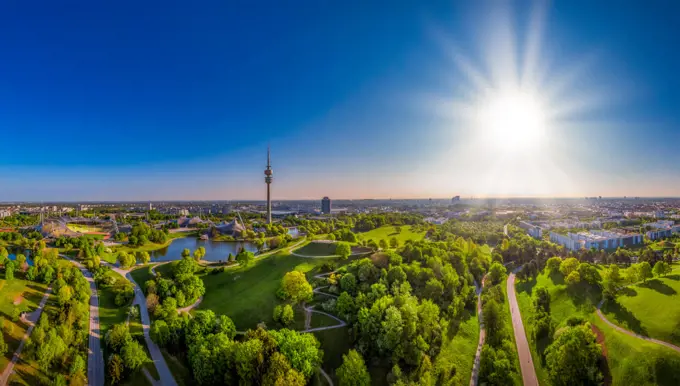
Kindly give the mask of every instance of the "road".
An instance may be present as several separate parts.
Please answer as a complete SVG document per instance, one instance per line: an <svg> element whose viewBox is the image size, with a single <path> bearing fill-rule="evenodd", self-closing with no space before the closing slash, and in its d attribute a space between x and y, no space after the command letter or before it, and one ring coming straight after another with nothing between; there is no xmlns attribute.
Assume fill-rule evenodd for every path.
<svg viewBox="0 0 680 386"><path fill-rule="evenodd" d="M647 341L662 345L675 351L680 353L680 347L664 341L658 340L653 338L638 334L623 328L609 321L604 315L601 311L601 307L604 302L604 298L598 305L597 310L597 314L600 319L611 327L622 333Z"/></svg>
<svg viewBox="0 0 680 386"><path fill-rule="evenodd" d="M507 282L507 291L510 308L511 310L512 322L520 365L524 386L538 386L538 383L531 353L517 302L515 288L515 274L511 273L508 277Z"/></svg>
<svg viewBox="0 0 680 386"><path fill-rule="evenodd" d="M102 336L99 318L99 299L96 284L90 271L85 268L82 264L64 255L60 255L64 258L68 260L79 268L90 285L91 292L90 305L90 316L88 346L88 384L92 386L103 386L105 382L105 370L103 352L101 346L101 340Z"/></svg>
<svg viewBox="0 0 680 386"><path fill-rule="evenodd" d="M475 358L473 365L473 370L471 376L470 382L470 386L476 386L478 382L479 373L481 361L481 353L484 343L485 343L486 331L484 327L482 315L482 305L481 296L484 285L485 285L486 275L482 279L482 285L477 288L477 294L478 298L477 305L477 312L479 320L480 330L480 335Z"/></svg>
<svg viewBox="0 0 680 386"><path fill-rule="evenodd" d="M27 318L29 326L11 360L3 372L0 376L0 386L5 386L7 383L9 378L13 372L13 367L19 359L24 346L31 334L36 323L38 322L39 318L52 290L50 285L45 293L37 309L30 314Z"/></svg>

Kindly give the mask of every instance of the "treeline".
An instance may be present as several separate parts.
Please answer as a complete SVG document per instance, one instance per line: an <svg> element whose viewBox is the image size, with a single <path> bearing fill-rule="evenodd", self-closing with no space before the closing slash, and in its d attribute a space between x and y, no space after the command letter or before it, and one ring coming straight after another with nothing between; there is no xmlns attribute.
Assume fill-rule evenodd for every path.
<svg viewBox="0 0 680 386"><path fill-rule="evenodd" d="M146 301L148 309L156 318L163 319L169 318L177 314L177 308L187 306L195 302L199 297L204 295L205 291L204 283L195 273L199 268L197 262L186 254L180 261L173 265L172 272L170 277L164 277L158 273L152 280L148 280L144 285L146 296Z"/></svg>
<svg viewBox="0 0 680 386"><path fill-rule="evenodd" d="M496 245L505 237L503 232L504 222L492 220L486 221L461 221L452 219L441 225L435 228L429 236L430 239L438 241L445 241L457 237L462 237L473 241L478 244L483 244Z"/></svg>
<svg viewBox="0 0 680 386"><path fill-rule="evenodd" d="M324 308L335 313L347 321L350 326L350 339L360 354L372 362L388 362L391 369L387 380L394 384L455 384L464 380L456 379L457 370L449 355L439 356L441 347L448 334L475 308L474 276L469 267L476 264L483 268L481 274L489 268L492 258L487 246L482 247L461 238L450 242L409 242L397 253L388 251L386 261L374 261L368 258L356 261L330 275L323 283L329 285L328 292L340 294L338 298L325 303Z"/></svg>

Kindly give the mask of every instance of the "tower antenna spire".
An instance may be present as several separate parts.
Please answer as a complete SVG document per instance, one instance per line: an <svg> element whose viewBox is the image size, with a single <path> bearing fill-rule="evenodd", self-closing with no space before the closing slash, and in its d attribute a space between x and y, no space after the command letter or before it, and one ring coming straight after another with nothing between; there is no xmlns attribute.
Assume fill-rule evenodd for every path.
<svg viewBox="0 0 680 386"><path fill-rule="evenodd" d="M266 212L266 217L267 223L271 224L272 220L271 219L271 202L270 189L270 185L273 179L273 172L271 166L270 146L268 144L267 153L267 166L264 172L265 176L265 182L267 186L267 190L266 191L267 195Z"/></svg>

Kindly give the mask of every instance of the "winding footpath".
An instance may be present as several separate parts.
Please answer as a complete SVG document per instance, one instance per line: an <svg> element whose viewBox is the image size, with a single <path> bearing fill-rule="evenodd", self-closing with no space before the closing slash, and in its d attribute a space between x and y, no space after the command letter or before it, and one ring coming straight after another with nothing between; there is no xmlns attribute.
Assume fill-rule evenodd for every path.
<svg viewBox="0 0 680 386"><path fill-rule="evenodd" d="M480 329L480 333L479 340L473 365L473 370L471 376L470 382L470 386L476 386L478 382L479 373L481 361L481 353L483 346L485 342L486 335L486 331L484 327L482 312L482 301L481 297L482 291L485 285L486 278L486 274L482 279L482 285L477 287L477 294L478 298L477 305L477 312L479 320Z"/></svg>
<svg viewBox="0 0 680 386"><path fill-rule="evenodd" d="M143 330L143 334L153 362L160 376L160 385L167 386L176 386L177 384L165 360L159 347L150 337L150 317L146 303L146 299L140 287L134 280L130 273L132 270L124 270L114 266L107 264L116 272L124 277L133 284L135 296L133 305L139 305L140 311L140 317Z"/></svg>
<svg viewBox="0 0 680 386"><path fill-rule="evenodd" d="M101 343L102 336L99 318L99 299L96 284L91 272L79 262L74 260L67 256L63 255L60 256L68 260L73 264L80 269L83 275L89 283L91 291L90 306L90 317L88 341L88 384L92 386L97 386L104 385L105 381L105 370L103 353Z"/></svg>
<svg viewBox="0 0 680 386"><path fill-rule="evenodd" d="M36 323L37 323L44 307L52 291L51 285L49 286L36 310L31 313L26 319L29 325L29 326L11 360L7 365L0 377L0 386L5 386L7 383L9 378L13 372L13 368L19 359L25 344L32 332Z"/></svg>
<svg viewBox="0 0 680 386"><path fill-rule="evenodd" d="M618 332L650 342L662 345L679 353L680 353L680 347L670 343L642 335L636 333L619 326L608 320L602 312L601 308L605 301L604 299L598 304L596 312L599 318L608 325L618 331Z"/></svg>
<svg viewBox="0 0 680 386"><path fill-rule="evenodd" d="M539 386L529 346L517 301L515 289L515 274L511 273L507 279L507 291L511 312L512 322L520 365L524 386Z"/></svg>

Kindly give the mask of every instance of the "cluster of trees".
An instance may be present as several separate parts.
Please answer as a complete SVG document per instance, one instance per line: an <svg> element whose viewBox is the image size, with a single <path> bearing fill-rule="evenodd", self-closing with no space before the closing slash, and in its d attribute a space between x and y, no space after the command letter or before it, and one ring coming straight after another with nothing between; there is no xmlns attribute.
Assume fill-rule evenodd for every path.
<svg viewBox="0 0 680 386"><path fill-rule="evenodd" d="M378 214L360 214L352 217L354 224L353 229L358 232L366 232L379 227L390 224L395 226L402 225L409 225L422 224L423 220L422 216L418 214L404 213L380 213Z"/></svg>
<svg viewBox="0 0 680 386"><path fill-rule="evenodd" d="M482 294L482 318L486 331L486 340L482 349L479 376L481 382L490 385L513 385L519 383L519 375L515 366L516 354L511 335L512 330L504 311L507 307L505 294L503 288L506 277L506 269L500 262L494 262L490 269L485 281L485 285Z"/></svg>
<svg viewBox="0 0 680 386"><path fill-rule="evenodd" d="M149 280L145 283L146 301L150 312L156 317L162 319L171 318L177 314L177 307L184 307L193 303L206 292L203 282L195 273L199 268L195 260L190 257L184 257L173 267L172 276L168 278L163 277L158 273L153 280Z"/></svg>
<svg viewBox="0 0 680 386"><path fill-rule="evenodd" d="M504 231L503 233L504 223L501 221L461 221L452 219L438 227L434 228L430 235L431 240L445 241L453 237L462 237L473 240L475 243L495 245L499 243L504 237Z"/></svg>
<svg viewBox="0 0 680 386"><path fill-rule="evenodd" d="M87 339L89 331L89 299L91 294L89 284L78 268L58 260L57 250L53 249L38 250L33 257L34 266L17 267L5 261L3 265L5 270L5 278L10 281L15 274L22 275L24 279L52 285L52 290L56 297L53 308L44 310L27 343L24 355L28 358L36 360L41 369L54 382L65 385L67 378L71 385L83 385L87 383L86 373ZM18 320L21 312L13 312L12 319ZM5 327L5 323L0 323L0 327ZM15 268L16 272L7 274Z"/></svg>
<svg viewBox="0 0 680 386"><path fill-rule="evenodd" d="M549 377L553 385L559 386L576 385L602 385L603 377L599 364L602 359L602 349L596 340L596 336L591 327L590 323L584 323L576 318L566 326L555 333L554 341L545 349L545 359Z"/></svg>
<svg viewBox="0 0 680 386"><path fill-rule="evenodd" d="M17 232L0 232L0 240L2 240L9 244L18 246L26 248L33 248L38 241L42 240L42 236L39 232L35 231L22 231L21 233Z"/></svg>
<svg viewBox="0 0 680 386"><path fill-rule="evenodd" d="M113 326L106 334L105 339L108 357L107 368L107 373L111 384L118 384L129 375L137 371L146 363L150 361L141 343L132 337L127 324L121 323Z"/></svg>
<svg viewBox="0 0 680 386"><path fill-rule="evenodd" d="M128 236L128 244L132 246L141 246L146 244L150 242L160 244L166 243L168 239L167 230L157 230L152 228L148 225L144 223L138 223L132 227L131 233Z"/></svg>
<svg viewBox="0 0 680 386"><path fill-rule="evenodd" d="M409 242L397 252L388 251L386 261L366 259L358 260L340 269L325 280L330 292L339 294L338 299L328 305L330 309L350 324L350 339L361 356L389 362L392 369L388 377L392 383L448 384L454 381L456 370L455 365L448 356L439 356L442 344L451 326L456 326L466 314L464 310L473 311L475 304L474 276L469 267L473 265L481 269L481 276L489 268L492 259L490 249L486 246L481 247L470 241L461 238L446 242ZM356 363L354 354L345 361Z"/></svg>
<svg viewBox="0 0 680 386"><path fill-rule="evenodd" d="M216 315L211 311L197 311L192 317L176 314L171 317L154 321L151 330L152 339L158 344L174 354L187 360L195 381L201 385L247 384L304 386L321 364L323 355L318 340L311 334L305 334L286 329L278 330L266 330L261 327L255 330L248 330L241 339L235 340L236 327L229 317Z"/></svg>
<svg viewBox="0 0 680 386"><path fill-rule="evenodd" d="M117 253L117 260L119 264L122 268L128 268L133 266L138 263L145 264L149 263L151 259L150 253L146 251L128 252L122 251Z"/></svg>

